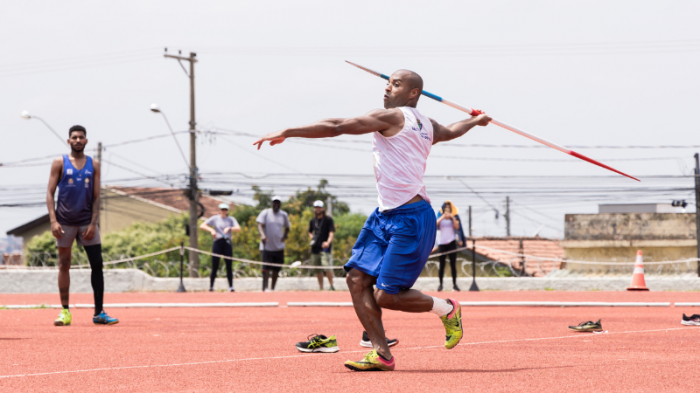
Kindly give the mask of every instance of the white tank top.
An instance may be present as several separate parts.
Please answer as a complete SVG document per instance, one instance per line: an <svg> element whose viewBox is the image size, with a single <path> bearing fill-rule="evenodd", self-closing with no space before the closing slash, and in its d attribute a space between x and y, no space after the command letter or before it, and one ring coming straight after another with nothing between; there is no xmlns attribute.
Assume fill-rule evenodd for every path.
<svg viewBox="0 0 700 393"><path fill-rule="evenodd" d="M400 107L405 120L403 129L396 135L389 137L385 137L379 132L373 132L373 147L374 169L377 186L379 210L384 211L399 207L418 195L430 203L423 181L428 156L431 150L433 138L433 128L430 120L411 107Z"/></svg>

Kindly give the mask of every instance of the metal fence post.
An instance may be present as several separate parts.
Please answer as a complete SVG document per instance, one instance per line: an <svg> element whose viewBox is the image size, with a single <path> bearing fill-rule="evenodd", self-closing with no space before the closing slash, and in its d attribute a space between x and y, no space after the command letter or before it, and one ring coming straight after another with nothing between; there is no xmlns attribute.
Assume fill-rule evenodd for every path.
<svg viewBox="0 0 700 393"><path fill-rule="evenodd" d="M476 282L476 261L475 242L475 238L472 238L472 273L473 281L469 290L470 291L479 291L479 289Z"/></svg>
<svg viewBox="0 0 700 393"><path fill-rule="evenodd" d="M187 292L184 286L183 279L184 254L184 241L181 241L180 254L180 283L178 288L176 292L180 293L181 292Z"/></svg>

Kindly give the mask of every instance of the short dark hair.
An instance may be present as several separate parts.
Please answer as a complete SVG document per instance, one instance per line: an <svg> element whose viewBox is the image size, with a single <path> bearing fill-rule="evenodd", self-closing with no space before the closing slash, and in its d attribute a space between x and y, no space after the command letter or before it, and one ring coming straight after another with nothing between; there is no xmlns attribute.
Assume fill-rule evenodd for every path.
<svg viewBox="0 0 700 393"><path fill-rule="evenodd" d="M69 137L71 136L72 132L77 131L81 131L86 135L86 128L80 125L73 125L69 130Z"/></svg>

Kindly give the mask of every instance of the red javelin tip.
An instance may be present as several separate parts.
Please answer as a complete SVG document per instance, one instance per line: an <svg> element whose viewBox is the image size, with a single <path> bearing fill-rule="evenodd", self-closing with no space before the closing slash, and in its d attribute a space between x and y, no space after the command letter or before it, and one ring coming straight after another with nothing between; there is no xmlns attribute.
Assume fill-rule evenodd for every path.
<svg viewBox="0 0 700 393"><path fill-rule="evenodd" d="M569 154L573 156L604 168L622 175L637 181L641 181L640 180L608 166L590 158L580 154L570 149Z"/></svg>

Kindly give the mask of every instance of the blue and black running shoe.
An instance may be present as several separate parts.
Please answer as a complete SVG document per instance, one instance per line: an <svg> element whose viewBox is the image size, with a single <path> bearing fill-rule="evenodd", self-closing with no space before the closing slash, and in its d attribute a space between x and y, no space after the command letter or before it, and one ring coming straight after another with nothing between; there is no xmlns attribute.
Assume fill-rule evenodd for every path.
<svg viewBox="0 0 700 393"><path fill-rule="evenodd" d="M109 325L116 324L120 321L118 319L108 316L104 310L99 314L100 315L93 316L93 322L94 324L103 325Z"/></svg>

